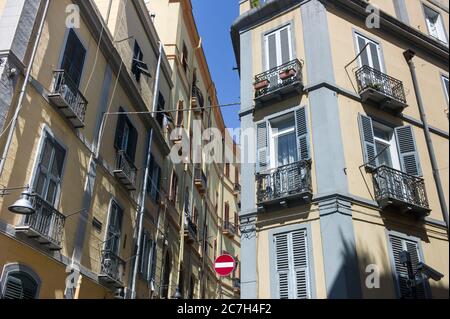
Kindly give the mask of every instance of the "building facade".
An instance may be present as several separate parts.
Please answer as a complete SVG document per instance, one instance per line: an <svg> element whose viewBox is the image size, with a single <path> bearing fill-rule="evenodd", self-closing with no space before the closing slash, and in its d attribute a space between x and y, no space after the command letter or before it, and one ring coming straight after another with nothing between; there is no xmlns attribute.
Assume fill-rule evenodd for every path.
<svg viewBox="0 0 450 319"><path fill-rule="evenodd" d="M3 35L0 46L0 129L0 144L2 155L0 177L0 298L173 298L178 290L183 298L199 298L203 289L198 263L190 263L202 251L187 250L186 234L196 226L184 209L184 200L191 197L201 202L207 199L192 187L182 188L188 165L173 163L169 154L178 140L170 136L177 124L178 90L171 60L161 45L160 38L144 1L61 0L43 0L22 1L2 0L0 4L0 27ZM35 213L27 216L13 213L12 207L23 191L23 199L29 200ZM186 95L183 109L188 119L198 112L190 111L191 95ZM214 274L210 276L211 293L218 291L218 279ZM216 108L212 114L219 120L210 125L222 125L220 110ZM198 224L207 216L199 203ZM174 171L178 172L182 185L173 181ZM210 230L219 236L219 226ZM210 185L200 178L205 190ZM219 185L225 173L220 171ZM208 293L205 297L217 297Z"/></svg>
<svg viewBox="0 0 450 319"><path fill-rule="evenodd" d="M242 263L241 298L448 298L449 281L448 228L448 153L449 149L448 120L448 36L449 32L448 1L388 0L371 1L353 0L304 1L286 0L260 1L240 0L240 15L230 28L241 80L241 129L254 129L254 135L241 136L241 150L248 150L255 143L253 154L242 153L242 206L240 215ZM409 254L413 273L424 263L443 274L439 281L423 280L417 274L415 289L409 289L410 278L401 258L405 250Z"/></svg>

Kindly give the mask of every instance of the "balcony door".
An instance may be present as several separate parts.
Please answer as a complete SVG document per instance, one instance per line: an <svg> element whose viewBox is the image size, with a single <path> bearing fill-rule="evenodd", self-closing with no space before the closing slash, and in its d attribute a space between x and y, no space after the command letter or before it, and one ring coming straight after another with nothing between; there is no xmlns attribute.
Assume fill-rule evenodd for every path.
<svg viewBox="0 0 450 319"><path fill-rule="evenodd" d="M78 89L80 82L85 59L86 54L86 50L73 29L70 29L67 38L67 40L61 64L61 69L65 70L70 78L71 82L75 87L71 89Z"/></svg>
<svg viewBox="0 0 450 319"><path fill-rule="evenodd" d="M292 60L293 58L291 32L291 24L283 27L265 35L264 41L265 51L265 71L267 71L282 65ZM270 86L277 85L280 80L277 72L272 73L268 79L270 83Z"/></svg>
<svg viewBox="0 0 450 319"><path fill-rule="evenodd" d="M112 252L114 255L119 256L120 244L122 224L123 215L123 211L115 201L112 201L110 209L110 213L105 243L105 251Z"/></svg>
<svg viewBox="0 0 450 319"><path fill-rule="evenodd" d="M381 48L379 44L359 34L356 34L356 38L358 53L361 53L359 57L359 66L368 66L378 71L385 72L383 67L382 60Z"/></svg>
<svg viewBox="0 0 450 319"><path fill-rule="evenodd" d="M270 142L271 143L270 147L273 151L270 155L271 168L276 168L294 163L298 161L298 151L296 139L295 124L293 113L275 119L270 122L271 129L270 134L271 137Z"/></svg>

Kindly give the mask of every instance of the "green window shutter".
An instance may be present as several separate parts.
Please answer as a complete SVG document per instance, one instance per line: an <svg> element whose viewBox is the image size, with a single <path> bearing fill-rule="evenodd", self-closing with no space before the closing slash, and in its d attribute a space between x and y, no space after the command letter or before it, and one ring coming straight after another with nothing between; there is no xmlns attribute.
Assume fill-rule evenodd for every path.
<svg viewBox="0 0 450 319"><path fill-rule="evenodd" d="M6 284L3 299L35 299L37 294L37 284L28 274L19 272L18 273L10 274L8 276Z"/></svg>
<svg viewBox="0 0 450 319"><path fill-rule="evenodd" d="M311 158L309 142L309 134L306 107L302 107L295 111L295 120L297 139L297 144L299 155L299 160L307 160Z"/></svg>
<svg viewBox="0 0 450 319"><path fill-rule="evenodd" d="M6 283L6 287L3 298L6 299L22 299L23 293L23 289L22 282L20 279L13 276L9 276Z"/></svg>
<svg viewBox="0 0 450 319"><path fill-rule="evenodd" d="M262 122L258 124L257 125L257 170L260 171L267 169L268 163L268 157L269 153L268 148L268 140L267 133L268 127L267 122Z"/></svg>
<svg viewBox="0 0 450 319"><path fill-rule="evenodd" d="M399 290L400 298L411 298L410 294L410 290L408 287L408 273L407 268L400 263L400 256L401 252L406 251L410 252L412 266L415 273L417 269L417 264L421 261L420 257L418 244L416 242L405 240L401 238L394 236L390 236L390 242L393 254L394 260L395 275L397 283ZM425 291L425 287L424 283L419 283L416 287L416 291L418 299L424 299L426 296Z"/></svg>
<svg viewBox="0 0 450 319"><path fill-rule="evenodd" d="M376 166L375 160L376 152L373 128L372 120L370 117L360 114L359 115L358 120L361 140L363 152L364 163L366 163L366 167L375 168Z"/></svg>
<svg viewBox="0 0 450 319"><path fill-rule="evenodd" d="M119 114L118 117L116 130L115 141L115 148L118 150L122 150L122 143L124 131L124 128L126 119L126 115L124 114ZM120 107L119 109L119 113L125 112L124 111L124 109Z"/></svg>
<svg viewBox="0 0 450 319"><path fill-rule="evenodd" d="M136 152L138 137L138 133L136 128L130 123L129 122L130 130L129 141L128 145L127 154L134 165L135 160Z"/></svg>
<svg viewBox="0 0 450 319"><path fill-rule="evenodd" d="M278 287L277 291L279 299L289 299L291 295L290 290L291 290L290 283L290 268L289 266L290 262L289 257L289 253L288 234L283 234L275 236L276 262L277 281Z"/></svg>
<svg viewBox="0 0 450 319"><path fill-rule="evenodd" d="M309 279L308 262L307 243L306 230L296 231L292 233L292 252L294 269L295 279L295 285L296 289L295 296L296 299L306 299L310 298Z"/></svg>
<svg viewBox="0 0 450 319"><path fill-rule="evenodd" d="M412 127L408 125L408 126L399 127L395 128L395 133L402 169L406 173L411 175L420 176L421 172L420 163L413 131Z"/></svg>

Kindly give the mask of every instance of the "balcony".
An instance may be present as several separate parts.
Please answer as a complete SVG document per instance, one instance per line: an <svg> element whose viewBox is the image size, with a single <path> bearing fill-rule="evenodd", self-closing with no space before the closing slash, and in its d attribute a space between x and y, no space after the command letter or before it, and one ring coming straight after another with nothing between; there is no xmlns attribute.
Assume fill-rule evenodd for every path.
<svg viewBox="0 0 450 319"><path fill-rule="evenodd" d="M356 71L356 76L358 87L358 92L360 95L363 102L365 102L369 100L379 105L381 109L385 109L395 113L400 113L407 107L404 87L402 81L396 79L390 76L368 66L364 66Z"/></svg>
<svg viewBox="0 0 450 319"><path fill-rule="evenodd" d="M99 277L99 281L109 287L113 289L122 288L124 287L123 281L125 270L125 262L113 252L109 250L103 250L102 253L101 269Z"/></svg>
<svg viewBox="0 0 450 319"><path fill-rule="evenodd" d="M195 223L193 222L191 217L190 212L185 212L186 215L184 233L185 241L190 244L195 242L197 238L197 227Z"/></svg>
<svg viewBox="0 0 450 319"><path fill-rule="evenodd" d="M116 159L116 167L114 171L114 174L119 181L124 185L127 190L132 191L136 190L136 180L137 170L133 163L128 157L125 151L118 151Z"/></svg>
<svg viewBox="0 0 450 319"><path fill-rule="evenodd" d="M241 191L241 185L238 183L234 183L233 185L233 189L234 195L238 195Z"/></svg>
<svg viewBox="0 0 450 319"><path fill-rule="evenodd" d="M34 214L25 216L21 224L21 225L15 227L15 232L25 234L26 236L35 240L40 244L46 246L53 251L62 250L62 244L61 246L65 221L65 216L62 214L46 201L37 195L30 196L30 200L36 211Z"/></svg>
<svg viewBox="0 0 450 319"><path fill-rule="evenodd" d="M204 105L204 98L202 93L199 88L195 85L193 85L192 90L192 94L191 107L193 110L195 115L201 115L203 111Z"/></svg>
<svg viewBox="0 0 450 319"><path fill-rule="evenodd" d="M198 166L194 168L194 182L196 187L200 194L204 194L206 193L207 185L207 178L202 168Z"/></svg>
<svg viewBox="0 0 450 319"><path fill-rule="evenodd" d="M53 86L51 91L48 96L49 99L72 124L76 128L82 128L86 125L84 123L87 104L87 101L79 90L77 85L73 82L65 70L56 70L54 73Z"/></svg>
<svg viewBox="0 0 450 319"><path fill-rule="evenodd" d="M279 101L294 94L298 94L303 90L302 63L297 59L296 59L260 74L255 77L254 90L255 88L255 105L260 106L270 101Z"/></svg>
<svg viewBox="0 0 450 319"><path fill-rule="evenodd" d="M423 179L394 169L386 166L380 166L373 171L373 178L375 197L381 209L391 207L398 211L405 213L412 214L419 217L423 217L429 214L430 211L424 181Z"/></svg>
<svg viewBox="0 0 450 319"><path fill-rule="evenodd" d="M258 210L264 211L268 206L278 204L284 207L287 207L289 202L298 200L309 203L312 198L311 165L311 161L300 161L256 174Z"/></svg>
<svg viewBox="0 0 450 319"><path fill-rule="evenodd" d="M232 223L229 221L224 221L223 228L223 230L222 231L225 236L231 239L237 234L236 230L236 226Z"/></svg>

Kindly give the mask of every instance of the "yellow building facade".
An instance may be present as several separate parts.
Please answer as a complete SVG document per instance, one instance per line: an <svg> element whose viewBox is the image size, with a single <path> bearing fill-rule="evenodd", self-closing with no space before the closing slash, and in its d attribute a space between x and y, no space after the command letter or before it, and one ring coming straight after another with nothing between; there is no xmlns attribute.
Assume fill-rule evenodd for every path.
<svg viewBox="0 0 450 319"><path fill-rule="evenodd" d="M0 144L2 155L0 181L2 191L0 201L0 297L8 298L172 298L179 288L183 298L200 298L201 281L194 263L185 265L187 260L201 257L183 253L185 235L182 184L176 186L171 178L174 170L185 171L184 165L173 164L168 155L176 141L169 136L176 125L178 85L170 56L160 45L160 38L144 1L37 1L18 1L2 0L0 4L0 27L3 34L0 50L1 103ZM22 198L30 202L35 213L27 216L13 213L11 208L22 193ZM188 287L188 274L195 273L195 284ZM217 291L217 279L214 274L211 286L211 291ZM183 107L188 110L191 98L189 94ZM211 113L221 120L220 109ZM193 197L194 189L189 188L189 197ZM202 67L208 69L204 57ZM186 111L187 118L195 112Z"/></svg>
<svg viewBox="0 0 450 319"><path fill-rule="evenodd" d="M448 36L449 32L448 3L444 1L387 0L383 1L284 1L244 1L239 1L240 15L230 29L241 78L241 128L254 130L254 136L241 142L242 150L252 149L254 161L249 161L249 153L242 157L241 262L241 298L448 298L448 189ZM422 277L423 263L438 272L437 281ZM401 259L403 255L409 257L416 276L410 276ZM408 284L416 282L415 289L410 289Z"/></svg>

